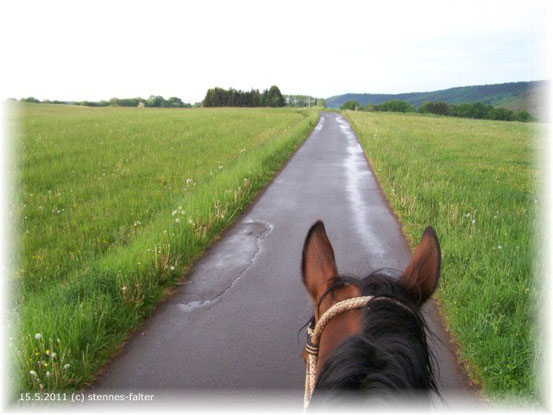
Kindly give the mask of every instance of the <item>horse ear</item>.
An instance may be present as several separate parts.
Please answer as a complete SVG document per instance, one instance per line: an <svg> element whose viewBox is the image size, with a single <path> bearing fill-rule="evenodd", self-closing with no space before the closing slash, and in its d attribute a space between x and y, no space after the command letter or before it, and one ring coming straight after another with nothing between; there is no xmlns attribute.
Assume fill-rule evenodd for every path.
<svg viewBox="0 0 553 415"><path fill-rule="evenodd" d="M317 301L323 293L327 290L338 273L337 272L334 253L332 246L327 236L324 225L322 221L317 221L310 229L305 239L302 256L302 280L308 292L315 302Z"/></svg>
<svg viewBox="0 0 553 415"><path fill-rule="evenodd" d="M434 292L438 284L441 262L441 254L439 242L436 234L433 228L429 226L425 230L421 240L416 248L412 258L409 264L400 278L399 283L403 285L410 293L415 301L420 305L426 301Z"/></svg>

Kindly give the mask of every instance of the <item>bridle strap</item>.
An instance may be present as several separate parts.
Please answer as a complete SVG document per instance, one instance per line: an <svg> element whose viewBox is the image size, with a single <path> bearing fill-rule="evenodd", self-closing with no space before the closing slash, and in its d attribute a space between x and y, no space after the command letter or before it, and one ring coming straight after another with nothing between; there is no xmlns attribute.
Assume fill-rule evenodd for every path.
<svg viewBox="0 0 553 415"><path fill-rule="evenodd" d="M305 348L307 353L306 372L304 402L304 411L308 406L315 387L317 366L319 350L319 342L324 329L331 319L342 312L365 307L369 301L384 301L393 303L412 313L414 312L404 304L392 298L386 297L360 296L362 297L355 297L338 302L328 309L321 317L315 326L311 323L306 329L308 338Z"/></svg>

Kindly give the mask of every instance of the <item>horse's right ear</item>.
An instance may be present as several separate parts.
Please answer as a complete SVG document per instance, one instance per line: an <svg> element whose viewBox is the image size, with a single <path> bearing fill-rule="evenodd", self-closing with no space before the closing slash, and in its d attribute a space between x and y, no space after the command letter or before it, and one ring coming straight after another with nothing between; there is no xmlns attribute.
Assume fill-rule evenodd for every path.
<svg viewBox="0 0 553 415"><path fill-rule="evenodd" d="M337 271L333 248L327 236L324 225L322 221L317 221L309 230L304 243L302 258L302 280L308 292L314 301L317 301L320 297L330 286L337 275Z"/></svg>
<svg viewBox="0 0 553 415"><path fill-rule="evenodd" d="M437 287L440 273L441 261L441 252L439 242L436 234L433 228L429 226L425 230L421 240L416 248L412 258L409 264L400 278L398 282L407 289L417 304L421 305L430 297Z"/></svg>

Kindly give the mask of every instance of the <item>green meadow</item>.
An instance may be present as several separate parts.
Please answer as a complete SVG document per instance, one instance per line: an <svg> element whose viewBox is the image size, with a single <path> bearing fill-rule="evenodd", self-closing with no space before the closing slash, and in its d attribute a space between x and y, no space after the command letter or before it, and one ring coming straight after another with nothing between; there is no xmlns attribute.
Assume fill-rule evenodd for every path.
<svg viewBox="0 0 553 415"><path fill-rule="evenodd" d="M12 393L16 398L23 392L74 390L84 385L115 351L130 330L152 311L164 294L181 279L194 259L229 225L267 183L308 135L318 120L317 111L286 109L198 109L96 108L59 105L11 104L8 121L14 150L13 178L15 191L10 200L10 217L13 223L12 235L16 245L12 285L9 297L11 346L14 383Z"/></svg>
<svg viewBox="0 0 553 415"><path fill-rule="evenodd" d="M536 264L539 253L536 248L537 215L540 203L538 184L542 181L537 162L537 154L542 144L536 124L383 113L364 113L347 111L343 113L350 121L394 210L398 215L410 243L416 245L425 226L431 225L436 229L442 247L442 273L437 296L449 330L460 345L460 358L475 383L481 387L483 395L494 401L500 399L531 401L538 399L540 345L536 340L539 297Z"/></svg>

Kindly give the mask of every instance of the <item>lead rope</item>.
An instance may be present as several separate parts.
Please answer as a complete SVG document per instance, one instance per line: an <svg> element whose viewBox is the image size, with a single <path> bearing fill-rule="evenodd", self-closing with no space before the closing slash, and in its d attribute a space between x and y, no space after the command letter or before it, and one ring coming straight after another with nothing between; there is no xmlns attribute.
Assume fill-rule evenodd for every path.
<svg viewBox="0 0 553 415"><path fill-rule="evenodd" d="M371 296L364 296L362 297L356 297L341 301L337 303L327 310L319 320L314 328L311 325L306 328L308 339L305 348L307 353L306 372L304 403L304 411L307 409L316 383L316 375L319 347L319 341L323 330L330 320L337 315L345 311L364 307L373 297Z"/></svg>

